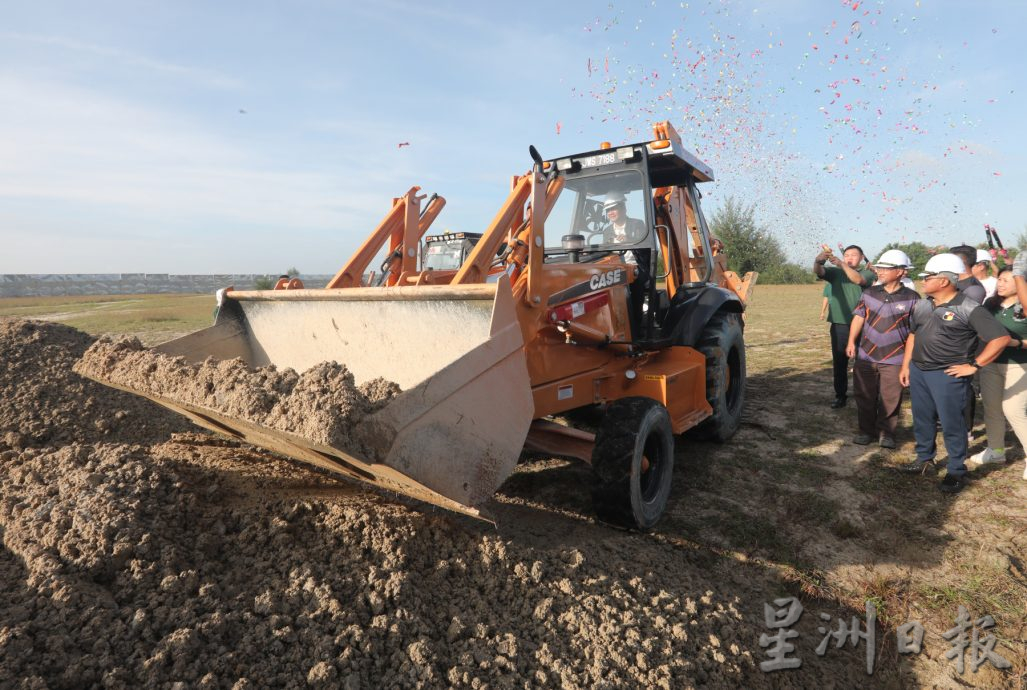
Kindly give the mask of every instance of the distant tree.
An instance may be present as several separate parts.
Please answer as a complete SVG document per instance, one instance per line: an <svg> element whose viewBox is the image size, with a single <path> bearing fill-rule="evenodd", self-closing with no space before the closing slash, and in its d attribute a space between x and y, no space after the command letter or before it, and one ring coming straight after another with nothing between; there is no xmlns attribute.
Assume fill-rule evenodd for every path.
<svg viewBox="0 0 1027 690"><path fill-rule="evenodd" d="M816 278L810 269L798 265L790 262L786 262L775 267L772 266L765 271L760 273L759 281L765 284L804 284L816 282Z"/></svg>
<svg viewBox="0 0 1027 690"><path fill-rule="evenodd" d="M915 268L909 272L915 276L917 272L922 271L928 260L936 254L948 250L947 246L942 245L936 246L928 246L921 242L903 243L893 243L884 246L881 253L890 249L898 249L904 251L909 257ZM1017 247L1023 246L1022 241L1027 239L1027 231L1016 238L1012 246L1006 245L1010 264L1017 252ZM988 249L987 242L977 243L976 248L983 249Z"/></svg>
<svg viewBox="0 0 1027 690"><path fill-rule="evenodd" d="M710 225L712 234L724 243L729 269L741 275L750 271L760 272L760 283L809 283L815 280L812 272L792 263L788 262L778 240L764 228L759 226L755 218L754 205L745 206L733 197L728 197L721 208L713 216Z"/></svg>
<svg viewBox="0 0 1027 690"><path fill-rule="evenodd" d="M1017 248L1022 248L1027 246L1027 225L1022 232L1017 235L1015 242Z"/></svg>
<svg viewBox="0 0 1027 690"><path fill-rule="evenodd" d="M285 274L290 278L295 278L300 276L300 272L295 266L288 268Z"/></svg>

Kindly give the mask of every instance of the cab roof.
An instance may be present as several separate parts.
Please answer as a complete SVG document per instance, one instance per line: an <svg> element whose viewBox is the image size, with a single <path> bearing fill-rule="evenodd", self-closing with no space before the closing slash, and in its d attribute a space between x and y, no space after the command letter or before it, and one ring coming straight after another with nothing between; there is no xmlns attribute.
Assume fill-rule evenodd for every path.
<svg viewBox="0 0 1027 690"><path fill-rule="evenodd" d="M654 187L680 186L691 181L697 183L714 181L714 173L712 168L682 146L680 142L672 139L658 139L615 147L602 148L559 158L552 161L560 171L576 172L584 168L603 167L637 160L642 150L646 151L651 182Z"/></svg>

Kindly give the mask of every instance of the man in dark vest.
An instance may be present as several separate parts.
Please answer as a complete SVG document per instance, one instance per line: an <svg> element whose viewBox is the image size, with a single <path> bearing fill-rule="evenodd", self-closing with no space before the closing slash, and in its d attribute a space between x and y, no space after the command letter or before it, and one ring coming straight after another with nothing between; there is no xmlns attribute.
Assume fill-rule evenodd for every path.
<svg viewBox="0 0 1027 690"><path fill-rule="evenodd" d="M937 469L934 461L936 450L936 422L940 421L948 458L947 473L940 487L943 492L956 493L963 488L966 474L967 432L963 411L970 388L970 379L983 366L995 359L1011 340L1007 331L987 310L957 289L956 284L965 265L957 255L946 253L931 257L921 275L926 298L916 303L910 322L910 329L899 381L910 388L916 446L916 459L901 468L907 472L920 474Z"/></svg>

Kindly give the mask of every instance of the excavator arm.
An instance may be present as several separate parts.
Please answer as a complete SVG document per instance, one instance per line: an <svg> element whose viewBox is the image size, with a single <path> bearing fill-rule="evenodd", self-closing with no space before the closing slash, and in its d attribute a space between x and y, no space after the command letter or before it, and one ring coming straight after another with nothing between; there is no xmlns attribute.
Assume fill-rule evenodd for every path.
<svg viewBox="0 0 1027 690"><path fill-rule="evenodd" d="M328 289L360 287L371 262L382 250L388 239L389 249L382 267L382 285L393 286L398 283L400 275L407 272L415 272L417 265L417 250L420 240L447 203L443 197L433 194L425 208L421 211L421 202L426 196L417 194L421 187L413 186L404 195L393 200L393 206L379 225L346 264L326 285Z"/></svg>

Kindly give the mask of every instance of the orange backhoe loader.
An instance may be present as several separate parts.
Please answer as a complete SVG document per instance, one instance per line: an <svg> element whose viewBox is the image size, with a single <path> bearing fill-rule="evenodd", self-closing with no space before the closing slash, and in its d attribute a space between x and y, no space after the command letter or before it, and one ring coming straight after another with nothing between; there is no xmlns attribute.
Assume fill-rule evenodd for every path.
<svg viewBox="0 0 1027 690"><path fill-rule="evenodd" d="M643 529L653 526L664 511L670 490L676 439L682 434L722 441L733 435L739 425L746 379L743 311L757 276L732 274L702 215L697 184L714 180L712 170L685 149L671 124L657 123L653 140L545 160L532 148L533 170L514 179L508 199L457 267L435 268L422 262L421 239L446 202L436 195L425 201L416 186L396 201L382 223L324 289L307 289L294 279L267 291L220 290L218 314L214 326L158 346L158 351L196 361L240 357L252 367L272 364L301 371L329 359L344 363L360 382L380 376L398 383L404 391L354 430L360 447L337 448L187 403L142 393L210 428L287 455L454 510L483 517L482 506L512 471L523 450L582 460L594 468L593 506L603 520ZM566 413L588 407L605 411L595 434L568 426Z"/></svg>

